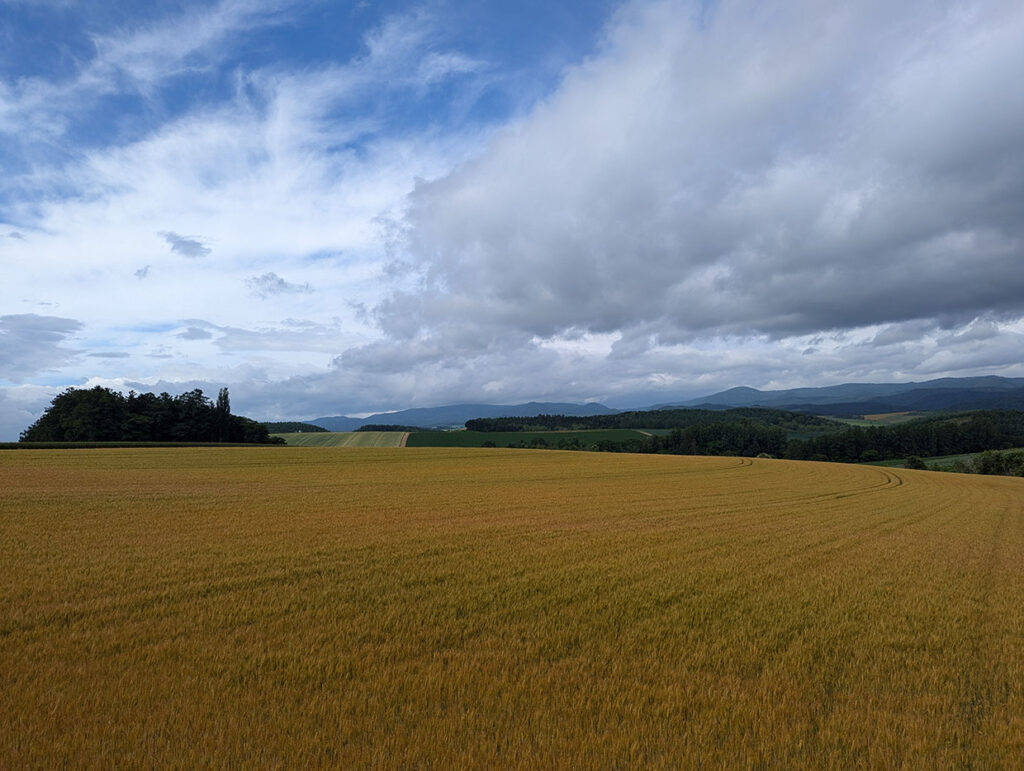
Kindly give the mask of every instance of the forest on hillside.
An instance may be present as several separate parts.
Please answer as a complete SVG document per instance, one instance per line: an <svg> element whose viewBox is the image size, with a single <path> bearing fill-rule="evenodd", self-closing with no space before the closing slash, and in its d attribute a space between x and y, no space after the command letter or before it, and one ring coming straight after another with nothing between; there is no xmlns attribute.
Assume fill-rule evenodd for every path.
<svg viewBox="0 0 1024 771"><path fill-rule="evenodd" d="M268 432L273 434L284 433L324 433L328 430L318 425L305 422L293 421L287 421L269 422L265 421L260 424L267 428Z"/></svg>
<svg viewBox="0 0 1024 771"><path fill-rule="evenodd" d="M468 420L467 429L482 431L538 431L540 426L552 433L548 436L532 436L515 447L592 450L598 451L696 455L768 456L793 459L841 462L867 462L997 451L1024 446L1024 410L990 410L929 416L893 426L850 426L813 416L761 408L744 408L720 411L694 409L625 413L589 417L549 416ZM605 427L659 429L668 423L675 423L666 435L637 436L621 441L604 439L589 444L576 437L559 439L557 430ZM987 462L977 469L965 466L956 470L984 473L1017 473L994 470L1004 467L1017 469L1012 458L1006 463Z"/></svg>
<svg viewBox="0 0 1024 771"><path fill-rule="evenodd" d="M1024 410L985 410L972 412L940 415L922 418L898 425L875 427L849 426L835 433L790 442L785 456L796 459L823 460L845 462L866 462L915 456L928 457L981 452L987 450L1002 450L1024 445Z"/></svg>
<svg viewBox="0 0 1024 771"><path fill-rule="evenodd" d="M576 430L601 429L679 429L716 424L748 422L779 428L785 431L814 433L834 430L837 425L835 421L811 415L767 408L733 408L728 410L679 409L636 411L587 416L548 415L544 414L531 417L506 417L473 419L465 423L466 430L488 432Z"/></svg>

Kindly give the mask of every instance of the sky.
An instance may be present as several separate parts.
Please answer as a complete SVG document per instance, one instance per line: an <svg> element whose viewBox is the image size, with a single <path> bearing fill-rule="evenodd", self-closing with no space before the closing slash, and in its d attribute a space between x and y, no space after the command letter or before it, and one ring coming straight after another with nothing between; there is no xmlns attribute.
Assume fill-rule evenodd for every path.
<svg viewBox="0 0 1024 771"><path fill-rule="evenodd" d="M67 387L169 392L229 387L234 412L262 420L305 419L467 402L598 401L613 407L639 407L708 394L736 385L773 388L979 375L1024 376L1024 9L1019 0L702 0L427 0L423 2L244 0L144 3L115 0L0 0L0 440L13 440Z"/></svg>

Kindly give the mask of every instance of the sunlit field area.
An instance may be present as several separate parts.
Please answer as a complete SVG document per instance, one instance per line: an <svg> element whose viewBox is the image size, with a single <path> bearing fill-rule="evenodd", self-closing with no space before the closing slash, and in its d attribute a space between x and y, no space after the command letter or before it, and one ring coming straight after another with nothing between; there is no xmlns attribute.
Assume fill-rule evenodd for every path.
<svg viewBox="0 0 1024 771"><path fill-rule="evenodd" d="M287 445L313 447L401 447L406 434L402 432L385 432L366 431L362 432L313 432L273 434L284 439Z"/></svg>
<svg viewBox="0 0 1024 771"><path fill-rule="evenodd" d="M372 449L261 447L0 452L0 676L0 767L120 766L669 767L1006 767L1020 765L1024 750L1024 480L805 462L492 449Z"/></svg>

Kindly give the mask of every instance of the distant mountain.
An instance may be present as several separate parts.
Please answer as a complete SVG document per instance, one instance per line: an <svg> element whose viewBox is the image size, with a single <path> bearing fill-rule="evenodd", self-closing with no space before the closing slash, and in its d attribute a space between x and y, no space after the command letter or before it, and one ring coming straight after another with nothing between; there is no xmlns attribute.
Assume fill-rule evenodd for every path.
<svg viewBox="0 0 1024 771"><path fill-rule="evenodd" d="M921 382L897 383L850 383L833 386L767 391L746 387L739 387L680 403L676 406L711 408L747 407L756 406L835 415L867 414L902 411L964 410L979 409L1024 409L1024 378L1008 378L996 376L965 378L944 378Z"/></svg>
<svg viewBox="0 0 1024 771"><path fill-rule="evenodd" d="M1003 410L1024 410L1024 388L1014 390L986 391L966 389L918 389L891 396L863 401L829 404L796 404L785 408L799 412L813 412L820 415L843 416L900 412L961 411L996 409Z"/></svg>
<svg viewBox="0 0 1024 771"><path fill-rule="evenodd" d="M307 421L331 431L354 431L365 424L397 424L430 428L445 428L462 426L468 420L475 418L518 417L552 414L579 416L614 414L618 411L597 403L578 404L574 403L553 403L532 402L518 405L463 404L426 408L415 408L387 413L381 413L362 418L344 416L322 417Z"/></svg>
<svg viewBox="0 0 1024 771"><path fill-rule="evenodd" d="M328 431L335 432L340 432L355 431L366 422L372 422L367 420L345 416L333 416L331 417L323 417L310 420L304 421L321 427Z"/></svg>
<svg viewBox="0 0 1024 771"><path fill-rule="evenodd" d="M824 415L843 416L908 411L998 409L1024 409L1024 378L985 377L945 378L919 382L897 383L849 383L832 386L799 388L773 391L744 387L737 387L688 401L664 403L647 408L653 410L687 407L719 410L740 407L761 407ZM463 426L467 420L477 418L530 417L542 414L573 416L609 415L623 412L601 404L530 402L516 405L460 404L426 408L415 408L357 418L346 416L329 416L306 421L330 431L354 431L366 424L406 425L427 428L450 428Z"/></svg>

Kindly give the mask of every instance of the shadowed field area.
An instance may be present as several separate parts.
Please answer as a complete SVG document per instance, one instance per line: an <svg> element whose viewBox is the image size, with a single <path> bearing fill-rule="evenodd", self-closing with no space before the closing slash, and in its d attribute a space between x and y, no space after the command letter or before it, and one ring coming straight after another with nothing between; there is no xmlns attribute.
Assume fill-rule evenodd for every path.
<svg viewBox="0 0 1024 771"><path fill-rule="evenodd" d="M645 766L1008 767L1024 758L1024 481L857 466L729 458L455 449L352 450L269 447L21 452L0 454L0 545L6 577L0 588L0 767L28 766Z"/></svg>
<svg viewBox="0 0 1024 771"><path fill-rule="evenodd" d="M622 442L642 437L650 433L633 429L600 429L573 431L569 430L551 431L502 431L486 432L462 430L458 431L418 431L409 434L408 447L480 447L489 442L488 446L507 447L511 444L526 445L535 440L541 439L551 447L557 447L559 442L577 442L582 448L590 447L601 441Z"/></svg>

